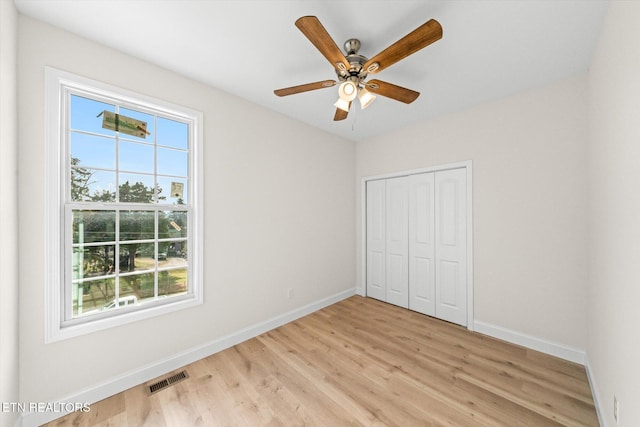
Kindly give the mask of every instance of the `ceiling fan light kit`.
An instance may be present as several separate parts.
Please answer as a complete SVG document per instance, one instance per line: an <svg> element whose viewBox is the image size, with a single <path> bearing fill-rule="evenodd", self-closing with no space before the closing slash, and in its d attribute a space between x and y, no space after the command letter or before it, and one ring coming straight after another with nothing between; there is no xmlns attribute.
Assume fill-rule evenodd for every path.
<svg viewBox="0 0 640 427"><path fill-rule="evenodd" d="M347 113L349 112L350 104L350 102L345 100L341 98L337 98L339 99L334 104L334 106L343 111Z"/></svg>
<svg viewBox="0 0 640 427"><path fill-rule="evenodd" d="M330 63L334 67L339 83L338 92L339 98L334 105L337 109L334 118L335 122L346 118L353 100L358 97L362 109L366 108L377 98L373 93L405 103L411 103L419 96L418 92L378 80L365 81L369 74L374 74L383 70L423 48L442 38L442 27L436 20L431 19L382 51L370 59L358 54L362 43L357 39L353 38L346 41L344 45L345 56L320 22L316 16L305 16L298 19L295 24L300 30ZM278 96L286 96L298 93L334 86L337 82L329 80L311 83L280 89L273 91Z"/></svg>
<svg viewBox="0 0 640 427"><path fill-rule="evenodd" d="M347 101L352 101L357 95L358 88L356 84L352 80L348 80L344 82L339 86L339 95L340 99Z"/></svg>
<svg viewBox="0 0 640 427"><path fill-rule="evenodd" d="M362 109L364 109L368 107L376 98L376 96L371 93L372 92L367 91L365 87L362 87L358 92L358 98L360 102L361 108Z"/></svg>

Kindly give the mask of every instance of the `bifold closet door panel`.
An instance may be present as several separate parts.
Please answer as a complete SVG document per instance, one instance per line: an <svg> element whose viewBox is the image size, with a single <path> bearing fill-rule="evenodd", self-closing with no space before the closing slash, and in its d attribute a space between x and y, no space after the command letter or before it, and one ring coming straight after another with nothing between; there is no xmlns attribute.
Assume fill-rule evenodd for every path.
<svg viewBox="0 0 640 427"><path fill-rule="evenodd" d="M408 233L409 243L409 309L432 316L436 316L435 303L435 244L434 240L435 222L435 173L429 172L409 176L409 229Z"/></svg>
<svg viewBox="0 0 640 427"><path fill-rule="evenodd" d="M368 296L467 327L467 172L465 168L412 174L407 176L368 181L366 185L366 290Z"/></svg>
<svg viewBox="0 0 640 427"><path fill-rule="evenodd" d="M436 291L436 317L451 322L467 326L467 275L466 244L467 240L466 195L466 169L454 169L446 171L438 171L435 175L435 194L436 212L435 219Z"/></svg>
<svg viewBox="0 0 640 427"><path fill-rule="evenodd" d="M367 181L366 188L366 222L366 290L367 296L384 301L386 301L386 204L385 198L386 186L386 180Z"/></svg>
<svg viewBox="0 0 640 427"><path fill-rule="evenodd" d="M408 291L408 177L402 177L386 179L386 302L406 308L408 308Z"/></svg>

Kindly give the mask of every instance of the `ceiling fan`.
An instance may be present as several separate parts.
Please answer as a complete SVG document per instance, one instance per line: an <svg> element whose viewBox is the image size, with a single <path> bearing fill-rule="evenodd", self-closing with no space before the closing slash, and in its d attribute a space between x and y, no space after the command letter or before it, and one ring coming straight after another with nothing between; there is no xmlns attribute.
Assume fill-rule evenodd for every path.
<svg viewBox="0 0 640 427"><path fill-rule="evenodd" d="M442 38L442 28L438 21L431 19L382 51L370 59L358 54L361 44L358 39L349 39L344 43L346 57L342 52L320 22L316 16L303 16L294 23L336 70L338 81L327 80L279 89L273 92L278 96L285 96L335 86L339 81L339 100L334 104L337 108L334 117L334 121L344 120L347 116L353 100L358 97L362 110L370 105L376 94L409 104L419 96L418 92L376 79L365 82L368 75L377 73Z"/></svg>

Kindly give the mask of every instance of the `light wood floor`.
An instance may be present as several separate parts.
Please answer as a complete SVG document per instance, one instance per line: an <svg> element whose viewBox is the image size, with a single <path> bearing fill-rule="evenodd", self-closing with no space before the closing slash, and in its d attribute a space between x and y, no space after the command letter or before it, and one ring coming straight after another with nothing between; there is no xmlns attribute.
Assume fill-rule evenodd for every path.
<svg viewBox="0 0 640 427"><path fill-rule="evenodd" d="M71 414L48 425L109 426L294 426L300 425L432 426L597 426L598 422L585 371L582 366L484 336L454 325L368 298L355 296L187 366L188 378L149 397L143 384L92 405L90 412Z"/></svg>

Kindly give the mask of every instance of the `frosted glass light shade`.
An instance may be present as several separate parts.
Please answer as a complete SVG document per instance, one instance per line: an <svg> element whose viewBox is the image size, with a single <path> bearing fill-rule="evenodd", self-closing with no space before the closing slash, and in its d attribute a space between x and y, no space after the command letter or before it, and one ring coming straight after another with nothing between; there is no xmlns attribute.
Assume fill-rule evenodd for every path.
<svg viewBox="0 0 640 427"><path fill-rule="evenodd" d="M349 107L350 101L345 101L344 99L340 98L339 98L334 105L336 107L346 112L350 111L349 110Z"/></svg>
<svg viewBox="0 0 640 427"><path fill-rule="evenodd" d="M340 99L348 102L353 100L357 96L358 90L356 84L351 81L344 81L339 87L339 93Z"/></svg>
<svg viewBox="0 0 640 427"><path fill-rule="evenodd" d="M364 88L363 88L359 90L358 94L358 98L360 102L361 108L361 109L365 109L366 108L375 100L376 96L371 93Z"/></svg>

